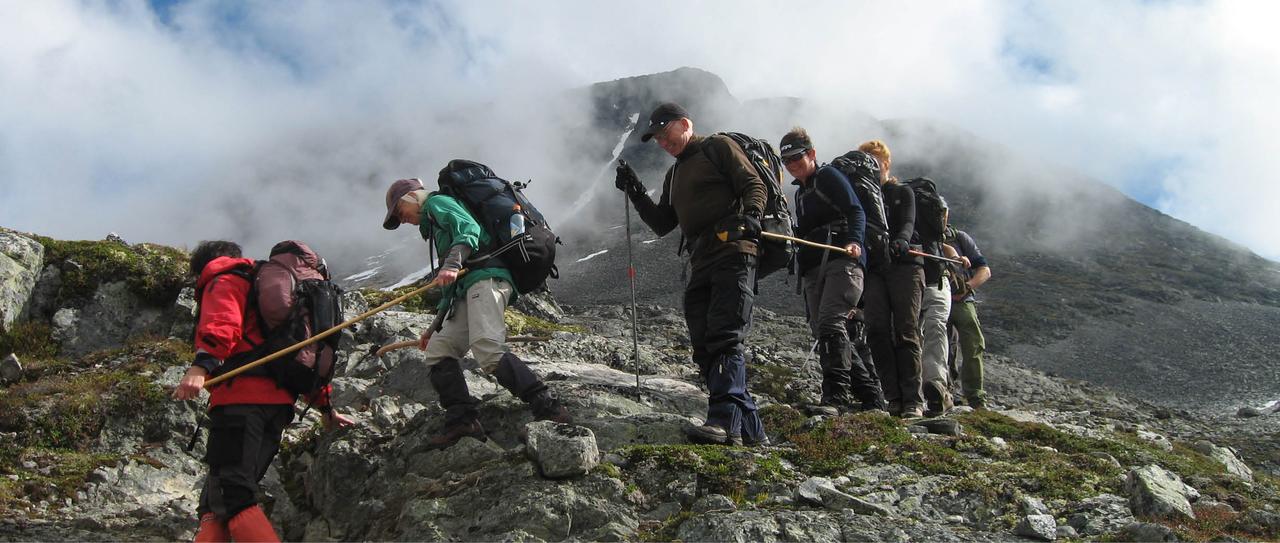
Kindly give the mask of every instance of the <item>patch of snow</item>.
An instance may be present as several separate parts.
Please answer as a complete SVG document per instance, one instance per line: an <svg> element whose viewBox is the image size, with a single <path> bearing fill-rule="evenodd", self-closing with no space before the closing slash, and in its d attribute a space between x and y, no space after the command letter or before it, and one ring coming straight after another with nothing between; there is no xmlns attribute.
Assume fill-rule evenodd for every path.
<svg viewBox="0 0 1280 543"><path fill-rule="evenodd" d="M584 262L593 258L600 255L607 253L609 249L605 249L588 255L584 257L577 260L577 262Z"/></svg>
<svg viewBox="0 0 1280 543"><path fill-rule="evenodd" d="M645 244L651 244L656 242L659 241L659 238L655 238L655 239L643 241L640 243Z"/></svg>
<svg viewBox="0 0 1280 543"><path fill-rule="evenodd" d="M392 291L399 288L413 284L424 277L432 271L432 267L428 266L420 270L413 272L396 283L380 290L384 291Z"/></svg>
<svg viewBox="0 0 1280 543"><path fill-rule="evenodd" d="M372 277L378 273L384 266L377 266L377 267L358 273L354 274L343 279L343 281L362 281Z"/></svg>
<svg viewBox="0 0 1280 543"><path fill-rule="evenodd" d="M610 230L614 230L619 229L624 227L626 225L618 225L614 226L610 226L609 228Z"/></svg>
<svg viewBox="0 0 1280 543"><path fill-rule="evenodd" d="M594 179L598 181L604 178L607 173L617 159L630 135L634 130L640 115L639 113L633 113L629 118L629 125L626 131L623 132L613 150L611 159L607 161ZM590 204L597 192L596 190L583 190L581 195L573 204L566 215L570 216L577 216Z"/></svg>

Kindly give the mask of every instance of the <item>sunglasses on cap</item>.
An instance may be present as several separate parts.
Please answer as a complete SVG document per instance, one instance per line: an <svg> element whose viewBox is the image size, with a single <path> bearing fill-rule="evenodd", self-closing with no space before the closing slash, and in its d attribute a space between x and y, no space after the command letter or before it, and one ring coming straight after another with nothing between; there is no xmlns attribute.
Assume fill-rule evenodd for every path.
<svg viewBox="0 0 1280 543"><path fill-rule="evenodd" d="M784 164L789 164L797 161L801 159L806 156L808 151L806 151L789 156L781 159Z"/></svg>

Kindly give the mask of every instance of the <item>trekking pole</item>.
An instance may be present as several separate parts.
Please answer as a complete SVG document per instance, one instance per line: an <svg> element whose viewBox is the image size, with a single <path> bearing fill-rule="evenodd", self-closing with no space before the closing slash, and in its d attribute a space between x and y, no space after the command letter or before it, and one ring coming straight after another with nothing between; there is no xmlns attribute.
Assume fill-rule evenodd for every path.
<svg viewBox="0 0 1280 543"><path fill-rule="evenodd" d="M631 209L629 196L624 192L625 226L627 241L627 255L632 317L633 347L633 366L636 376L636 389L637 401L641 398L640 362L638 348L638 323L635 282L636 278L633 257L631 223ZM625 160L619 160L620 166L626 166Z"/></svg>
<svg viewBox="0 0 1280 543"><path fill-rule="evenodd" d="M782 240L786 240L813 247L841 253L849 254L849 251L842 247L814 242L790 236L768 232L761 232L761 236Z"/></svg>
<svg viewBox="0 0 1280 543"><path fill-rule="evenodd" d="M921 257L955 264L958 265L963 266L963 262L958 259L953 259L937 255L935 255L914 250L909 250L908 253L913 256Z"/></svg>
<svg viewBox="0 0 1280 543"><path fill-rule="evenodd" d="M423 293L432 288L438 286L439 279L437 278L421 287L387 302L358 316L337 325L316 335L235 369L205 382L204 388L208 388L256 367L275 360L285 355L324 339L373 315L383 311L412 297ZM460 278L468 271L464 269L458 272L457 277Z"/></svg>
<svg viewBox="0 0 1280 543"><path fill-rule="evenodd" d="M388 352L405 348L415 347L419 344L418 340L409 340L389 344L377 349L374 355L379 358ZM512 336L505 339L505 343L521 343L544 342L550 341L552 338L548 337L532 336L524 335L526 336Z"/></svg>

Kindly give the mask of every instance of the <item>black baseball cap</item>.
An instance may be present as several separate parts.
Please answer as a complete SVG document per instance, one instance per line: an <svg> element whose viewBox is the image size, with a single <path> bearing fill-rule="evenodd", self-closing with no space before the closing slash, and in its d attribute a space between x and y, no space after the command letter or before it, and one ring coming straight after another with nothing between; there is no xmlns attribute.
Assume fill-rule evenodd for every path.
<svg viewBox="0 0 1280 543"><path fill-rule="evenodd" d="M647 142L657 133L666 127L669 122L683 118L689 118L688 112L680 105L672 102L668 102L659 105L651 114L649 118L649 123L641 137L641 142Z"/></svg>
<svg viewBox="0 0 1280 543"><path fill-rule="evenodd" d="M812 148L812 143L806 134L799 134L795 132L791 132L784 136L780 142L779 153L781 158L788 158L805 152Z"/></svg>

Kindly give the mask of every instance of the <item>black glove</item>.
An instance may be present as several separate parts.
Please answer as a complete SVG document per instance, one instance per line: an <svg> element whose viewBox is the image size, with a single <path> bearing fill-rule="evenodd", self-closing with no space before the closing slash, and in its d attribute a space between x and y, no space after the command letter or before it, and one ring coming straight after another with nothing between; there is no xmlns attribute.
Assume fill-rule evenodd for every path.
<svg viewBox="0 0 1280 543"><path fill-rule="evenodd" d="M623 160L620 160L616 169L615 187L629 195L641 194L645 193L646 189L640 181L634 169L627 163Z"/></svg>
<svg viewBox="0 0 1280 543"><path fill-rule="evenodd" d="M723 242L742 240L759 241L762 231L762 227L759 219L751 215L731 215L717 222L715 229L715 234L718 239Z"/></svg>
<svg viewBox="0 0 1280 543"><path fill-rule="evenodd" d="M899 239L894 239L890 245L891 251L894 257L898 259L905 259L909 257L910 245L907 240Z"/></svg>

